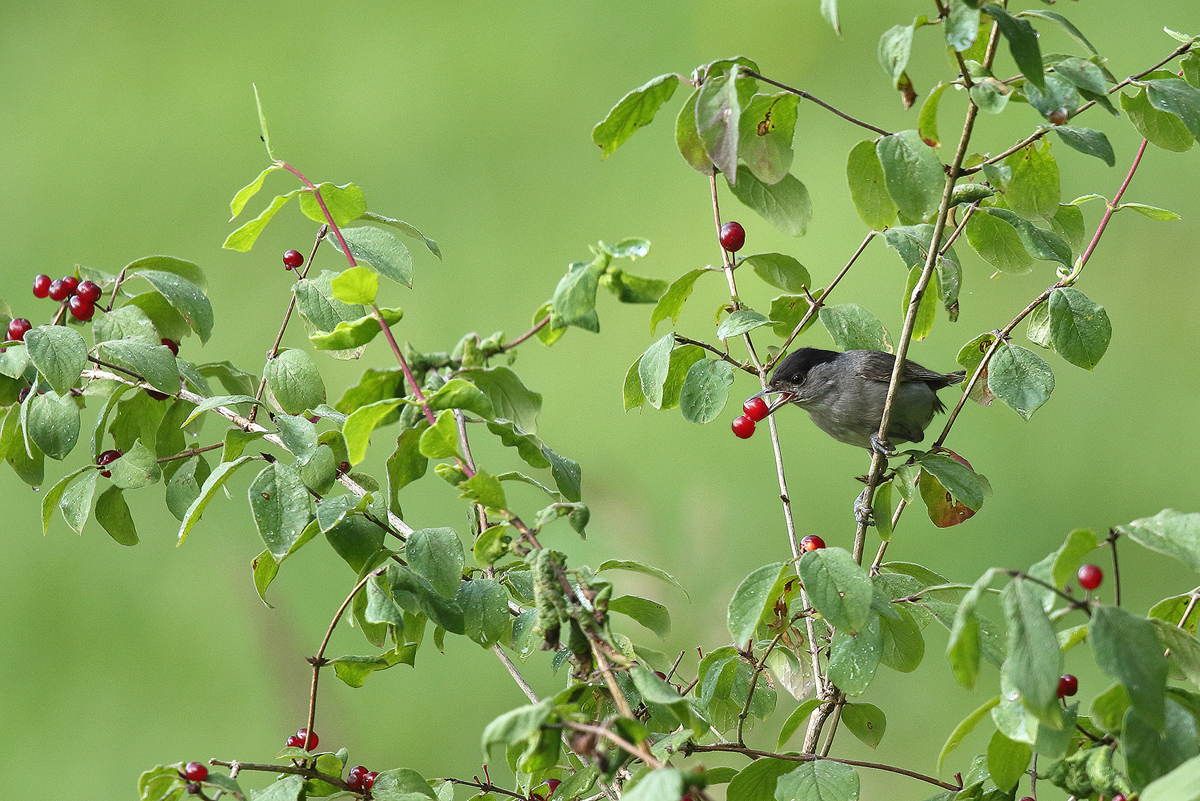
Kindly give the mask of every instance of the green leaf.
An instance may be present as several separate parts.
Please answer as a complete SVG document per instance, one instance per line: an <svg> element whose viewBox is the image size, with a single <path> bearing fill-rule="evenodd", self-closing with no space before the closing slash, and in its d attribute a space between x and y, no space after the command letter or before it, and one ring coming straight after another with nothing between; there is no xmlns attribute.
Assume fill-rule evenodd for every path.
<svg viewBox="0 0 1200 801"><path fill-rule="evenodd" d="M805 317L811 307L807 297L800 295L780 295L773 299L771 305L770 318L777 323L771 327L774 335L786 340ZM815 314L808 317L800 333L808 330L819 318ZM818 291L813 295L818 298L822 293Z"/></svg>
<svg viewBox="0 0 1200 801"><path fill-rule="evenodd" d="M1152 517L1138 519L1117 528L1120 533L1128 536L1140 545L1175 559L1200 572L1200 514L1193 513L1189 514L1167 509Z"/></svg>
<svg viewBox="0 0 1200 801"><path fill-rule="evenodd" d="M436 592L446 598L454 598L462 583L465 560L462 544L454 530L450 528L417 529L407 540L405 554L411 568L429 582Z"/></svg>
<svg viewBox="0 0 1200 801"><path fill-rule="evenodd" d="M799 571L813 607L837 629L853 633L859 631L866 623L870 609L873 590L868 572L855 562L848 552L840 548L831 547L807 552L800 560Z"/></svg>
<svg viewBox="0 0 1200 801"><path fill-rule="evenodd" d="M1122 93L1120 100L1122 108L1139 134L1158 147L1172 152L1183 152L1189 150L1196 140L1183 121L1176 115L1159 110L1148 100L1148 91L1141 86L1133 96Z"/></svg>
<svg viewBox="0 0 1200 801"><path fill-rule="evenodd" d="M266 209L256 218L244 224L229 235L223 244L222 248L242 252L248 252L253 246L258 237L278 211L294 196L301 190L294 190L286 194L274 197Z"/></svg>
<svg viewBox="0 0 1200 801"><path fill-rule="evenodd" d="M396 228L407 235L421 240L431 252L440 260L442 257L440 249L436 241L426 236L414 226L404 221L388 217L366 210L359 219L391 226Z"/></svg>
<svg viewBox="0 0 1200 801"><path fill-rule="evenodd" d="M273 164L261 172L253 182L238 190L230 204L231 214L231 220L239 216L248 201L260 191L267 176L271 173L282 168L277 164Z"/></svg>
<svg viewBox="0 0 1200 801"><path fill-rule="evenodd" d="M1075 25L1062 15L1052 11L1042 10L1025 10L1020 12L1015 16L1040 18L1052 21L1061 26L1068 34L1085 47L1094 55L1100 55L1095 48Z"/></svg>
<svg viewBox="0 0 1200 801"><path fill-rule="evenodd" d="M457 590L456 602L463 608L466 637L488 649L511 633L512 621L508 606L508 592L494 579L478 578L470 581L460 581Z"/></svg>
<svg viewBox="0 0 1200 801"><path fill-rule="evenodd" d="M933 475L954 498L976 512L983 504L985 497L991 495L992 490L986 478L974 472L971 468L948 456L936 453L928 453L917 459L922 469Z"/></svg>
<svg viewBox="0 0 1200 801"><path fill-rule="evenodd" d="M1094 95L1107 95L1108 89L1104 74L1100 67L1088 60L1077 57L1071 57L1061 60L1052 67L1053 71L1065 78L1078 88Z"/></svg>
<svg viewBox="0 0 1200 801"><path fill-rule="evenodd" d="M1055 261L1069 268L1071 264L1071 249L1061 237L1051 231L1039 228L1008 209L985 207L980 209L990 216L999 218L1007 222L1015 228L1023 248L1036 259ZM977 214L971 218L981 216Z"/></svg>
<svg viewBox="0 0 1200 801"><path fill-rule="evenodd" d="M1122 608L1099 604L1094 606L1089 628L1089 638L1096 656L1098 666L1108 675L1122 684L1128 692L1134 709L1147 724L1160 731L1165 724L1165 711L1164 704L1167 675L1167 661L1153 625L1146 618L1129 613Z"/></svg>
<svg viewBox="0 0 1200 801"><path fill-rule="evenodd" d="M212 498L234 472L244 464L252 459L257 458L252 456L240 456L232 461L222 462L209 476L205 481L199 496L192 502L184 516L178 535L178 540L180 544L185 540L190 531L199 520L204 510Z"/></svg>
<svg viewBox="0 0 1200 801"><path fill-rule="evenodd" d="M44 453L29 441L22 444L22 428L21 417L24 406L14 406L9 411L4 420L3 432L0 436L0 442L5 443L0 449L0 453L4 453L5 460L25 483L35 488L41 487L44 477Z"/></svg>
<svg viewBox="0 0 1200 801"><path fill-rule="evenodd" d="M1200 801L1200 756L1194 756L1166 774L1154 780L1143 789L1139 795L1140 801Z"/></svg>
<svg viewBox="0 0 1200 801"><path fill-rule="evenodd" d="M942 164L933 149L923 142L917 130L909 130L883 137L876 142L876 149L885 177L887 190L902 216L913 221L924 220L936 211L945 188L946 179Z"/></svg>
<svg viewBox="0 0 1200 801"><path fill-rule="evenodd" d="M413 281L413 266L411 253L392 233L370 226L341 229L342 236L351 253L359 264L365 263L377 273L405 286L412 287ZM341 244L331 232L324 238L340 252L342 252ZM368 303L371 301L357 301L347 300L346 302Z"/></svg>
<svg viewBox="0 0 1200 801"><path fill-rule="evenodd" d="M947 44L959 52L969 49L977 40L980 28L980 12L978 8L961 0L952 0L948 3L949 13L945 21L945 35Z"/></svg>
<svg viewBox="0 0 1200 801"><path fill-rule="evenodd" d="M1082 153L1099 158L1111 167L1115 165L1115 154L1106 136L1103 132L1090 129L1070 126L1057 126L1053 128L1065 144Z"/></svg>
<svg viewBox="0 0 1200 801"><path fill-rule="evenodd" d="M298 473L294 468L279 462L272 462L260 472L248 489L248 498L260 536L276 562L282 562L313 518L313 503Z"/></svg>
<svg viewBox="0 0 1200 801"><path fill-rule="evenodd" d="M77 534L81 534L83 523L90 508L90 503L98 473L90 464L74 471L60 480L43 496L41 506L43 534L47 533L55 506L60 508L69 525ZM84 476L84 480L68 500L64 500L64 495L68 489L80 476ZM83 507L83 520L79 520L79 506Z"/></svg>
<svg viewBox="0 0 1200 801"><path fill-rule="evenodd" d="M854 147L849 154L847 166L847 178L852 199L860 218L873 230L884 230L896 222L897 206L887 191L885 174L874 141L864 140Z"/></svg>
<svg viewBox="0 0 1200 801"><path fill-rule="evenodd" d="M122 339L103 342L97 348L102 358L141 376L158 391L173 395L179 393L181 387L179 370L175 356L169 348L157 342L151 344L143 341Z"/></svg>
<svg viewBox="0 0 1200 801"><path fill-rule="evenodd" d="M999 789L1005 792L1011 792L1025 773L1032 755L1032 749L1029 744L1012 740L999 731L995 731L990 741L987 750L988 772Z"/></svg>
<svg viewBox="0 0 1200 801"><path fill-rule="evenodd" d="M339 557L343 559L358 576L370 564L377 564L376 559L384 543L384 531L375 523L359 515L349 515L335 524L324 532L326 539ZM321 503L322 508L329 500Z"/></svg>
<svg viewBox="0 0 1200 801"><path fill-rule="evenodd" d="M938 285L938 274L935 270L931 275L925 291L921 298L914 318L913 339L919 341L927 337L931 330L935 320L940 293ZM923 270L922 266L915 266L911 268L903 295L901 308L902 318L907 315L912 296L920 280Z"/></svg>
<svg viewBox="0 0 1200 801"><path fill-rule="evenodd" d="M987 570L962 597L955 614L946 651L946 655L956 679L964 688L973 689L978 675L982 651L980 632L980 620L976 610L981 597L987 590L995 574L995 570Z"/></svg>
<svg viewBox="0 0 1200 801"><path fill-rule="evenodd" d="M495 416L494 410L491 402L486 395L473 384L461 378L453 378L431 395L425 397L430 409L436 412L446 409L460 409L472 412L489 420Z"/></svg>
<svg viewBox="0 0 1200 801"><path fill-rule="evenodd" d="M669 317L674 324L677 320L685 302L692 292L695 281L702 274L707 271L703 269L694 269L674 281L658 301L652 312L650 322L652 335L658 323Z"/></svg>
<svg viewBox="0 0 1200 801"><path fill-rule="evenodd" d="M781 289L790 294L800 294L811 286L811 278L807 270L795 258L777 253L765 253L748 256L740 263L750 266L756 274L765 282Z"/></svg>
<svg viewBox="0 0 1200 801"><path fill-rule="evenodd" d="M1002 272L1012 274L1022 274L1030 272L1033 259L1025 249L1017 229L1008 222L985 213L975 213L966 222L966 233L969 244L983 260Z"/></svg>
<svg viewBox="0 0 1200 801"><path fill-rule="evenodd" d="M999 346L989 365L987 377L988 387L992 393L1024 418L1028 418L1047 401L1054 387L1054 376L1046 362L1030 350L1010 344Z"/></svg>
<svg viewBox="0 0 1200 801"><path fill-rule="evenodd" d="M281 408L286 414L300 414L325 402L326 398L325 387L319 371L312 359L305 351L292 349L280 353L266 364L265 374L267 385Z"/></svg>
<svg viewBox="0 0 1200 801"><path fill-rule="evenodd" d="M1039 594L1040 589L1027 579L1016 577L1005 588L1002 597L1008 630L1008 655L1002 667L1002 673L1021 694L1024 706L1042 722L1053 729L1061 729L1063 725L1062 713L1057 696L1057 685L1062 672L1062 658L1053 626L1042 605Z"/></svg>
<svg viewBox="0 0 1200 801"><path fill-rule="evenodd" d="M22 407L26 412L24 426L27 437L42 452L54 460L62 460L69 454L78 440L81 425L79 408L70 395L61 396L51 393L31 393Z"/></svg>
<svg viewBox="0 0 1200 801"><path fill-rule="evenodd" d="M597 567L597 573L607 570L624 570L641 573L661 580L679 589L690 602L690 597L686 590L674 577L662 570L636 561L626 560L606 560Z"/></svg>
<svg viewBox="0 0 1200 801"><path fill-rule="evenodd" d="M472 383L482 391L492 403L496 418L511 420L521 429L530 433L536 433L537 417L541 408L542 396L526 388L516 374L504 366L490 368L474 368L461 370L457 376Z"/></svg>
<svg viewBox="0 0 1200 801"><path fill-rule="evenodd" d="M873 705L864 703L848 703L843 707L842 714L843 722L851 732L862 742L872 748L876 748L884 735L886 730L886 718L882 710Z"/></svg>
<svg viewBox="0 0 1200 801"><path fill-rule="evenodd" d="M379 275L366 267L356 266L348 269L331 279L330 285L333 298L345 304L370 305L374 304L378 289Z"/></svg>
<svg viewBox="0 0 1200 801"><path fill-rule="evenodd" d="M424 456L430 458L446 458L458 456L458 434L455 418L452 410L447 410L438 414L435 424L429 427L421 436L419 447L420 453ZM356 449L347 435L348 446L352 455L356 454Z"/></svg>
<svg viewBox="0 0 1200 801"><path fill-rule="evenodd" d="M1179 215L1168 210L1144 204L1136 203L1124 203L1117 207L1117 210L1128 208L1133 210L1151 219L1162 221L1172 221L1181 219Z"/></svg>
<svg viewBox="0 0 1200 801"><path fill-rule="evenodd" d="M656 634L662 639L666 638L670 631L670 616L666 607L661 604L639 597L626 595L613 598L609 601L609 611L619 613L630 617Z"/></svg>
<svg viewBox="0 0 1200 801"><path fill-rule="evenodd" d="M166 488L166 505L173 516L178 520L182 520L191 504L199 497L201 487L211 471L203 456L198 455L184 461L169 477Z"/></svg>
<svg viewBox="0 0 1200 801"><path fill-rule="evenodd" d="M326 182L315 186L319 193L335 224L340 228L361 217L366 210L365 196L361 189L351 183L341 186ZM318 223L325 223L327 219L313 191L306 189L300 190L299 199L301 211L308 217Z"/></svg>
<svg viewBox="0 0 1200 801"><path fill-rule="evenodd" d="M1147 97L1151 106L1160 111L1172 114L1180 119L1194 138L1200 138L1200 89L1196 89L1180 78L1146 80Z"/></svg>
<svg viewBox="0 0 1200 801"><path fill-rule="evenodd" d="M93 333L97 344L109 340L132 339L154 345L160 345L161 338L153 323L144 311L136 305L128 304L109 313L100 312L93 324Z"/></svg>
<svg viewBox="0 0 1200 801"><path fill-rule="evenodd" d="M460 497L494 510L507 510L507 501L500 481L495 477L479 469L475 475L457 485L461 492Z"/></svg>
<svg viewBox="0 0 1200 801"><path fill-rule="evenodd" d="M742 645L749 643L757 627L759 620L773 602L771 591L782 574L786 563L772 563L755 570L741 582L731 598L727 613L727 627L735 644Z"/></svg>
<svg viewBox="0 0 1200 801"><path fill-rule="evenodd" d="M672 768L663 768L649 771L643 775L640 780L626 791L622 797L628 801L677 801L684 793L684 783L682 775L679 770Z"/></svg>
<svg viewBox="0 0 1200 801"><path fill-rule="evenodd" d="M807 722L812 713L821 703L820 699L812 698L800 705L785 721L778 736L777 750L782 750L783 746L800 727Z"/></svg>
<svg viewBox="0 0 1200 801"><path fill-rule="evenodd" d="M732 337L739 336L761 326L772 324L765 316L751 309L742 308L733 312L719 325L716 334L717 338L724 341Z"/></svg>
<svg viewBox="0 0 1200 801"><path fill-rule="evenodd" d="M332 332L311 334L309 338L317 350L346 350L360 347L370 342L382 329L377 318L372 314L355 320L337 323ZM399 321L403 315L402 309L388 309L384 308L379 310L385 322L389 327Z"/></svg>
<svg viewBox="0 0 1200 801"><path fill-rule="evenodd" d="M900 672L911 672L919 666L924 657L925 647L919 624L905 606L884 605L876 608L880 611L881 632L883 636L883 650L880 658L882 664Z"/></svg>
<svg viewBox="0 0 1200 801"><path fill-rule="evenodd" d="M609 112L605 119L595 126L592 132L592 141L602 149L602 158L606 158L640 128L650 123L663 103L670 99L679 83L677 74L669 73L655 78L622 98Z"/></svg>
<svg viewBox="0 0 1200 801"><path fill-rule="evenodd" d="M298 309L302 315L317 331L326 332L333 331L338 323L356 320L366 315L367 309L360 304L349 305L333 298L332 279L339 274L324 270L316 278L300 279L293 287Z"/></svg>
<svg viewBox="0 0 1200 801"><path fill-rule="evenodd" d="M600 277L600 284L606 286L622 303L656 303L668 287L668 282L660 279L651 279L634 275L612 266Z"/></svg>
<svg viewBox="0 0 1200 801"><path fill-rule="evenodd" d="M153 452L138 439L122 456L111 463L106 469L112 473L111 482L120 489L136 489L157 483L161 478L162 472Z"/></svg>
<svg viewBox="0 0 1200 801"><path fill-rule="evenodd" d="M714 359L701 359L693 364L689 369L680 392L679 401L680 410L685 420L695 423L704 424L716 419L728 402L729 388L733 382L733 367L728 362Z"/></svg>
<svg viewBox="0 0 1200 801"><path fill-rule="evenodd" d="M66 394L79 378L87 362L87 346L79 332L65 326L42 325L27 331L24 338L29 357L39 372L58 394Z"/></svg>
<svg viewBox="0 0 1200 801"><path fill-rule="evenodd" d="M874 677L882 656L883 648L883 637L879 615L871 615L863 628L856 633L839 630L834 632L831 644L828 668L828 677L841 690L850 695L861 695L868 687Z"/></svg>
<svg viewBox="0 0 1200 801"><path fill-rule="evenodd" d="M837 347L842 350L861 349L869 349L887 352L891 350L887 333L882 324L870 311L856 304L842 304L822 307L819 312L819 317Z"/></svg>
<svg viewBox="0 0 1200 801"><path fill-rule="evenodd" d="M948 737L939 754L937 764L937 773L941 773L943 769L943 764L946 758L988 713L1001 702L1001 698L997 696L979 707L958 724Z"/></svg>
<svg viewBox="0 0 1200 801"><path fill-rule="evenodd" d="M852 766L826 760L816 760L802 763L794 770L778 779L774 794L775 801L832 801L839 799L854 801L859 797L859 775Z"/></svg>
<svg viewBox="0 0 1200 801"><path fill-rule="evenodd" d="M696 170L706 175L712 175L713 165L706 152L697 128L696 109L701 90L697 88L688 98L681 109L676 121L676 144L685 161Z"/></svg>
<svg viewBox="0 0 1200 801"><path fill-rule="evenodd" d="M207 280L202 270L195 263L169 256L156 255L141 258L130 263L123 268L126 275L141 274L150 271L165 272L174 274L197 286L203 292L207 292Z"/></svg>
<svg viewBox="0 0 1200 801"><path fill-rule="evenodd" d="M431 621L454 634L465 634L465 622L462 609L456 601L446 599L439 595L427 581L406 567L391 564L387 569L388 589L395 602L408 612L413 614L422 613Z"/></svg>
<svg viewBox="0 0 1200 801"><path fill-rule="evenodd" d="M1103 356L1111 339L1112 329L1106 312L1102 306L1091 301L1081 292L1073 288L1054 288L1049 299L1049 332L1054 350L1070 363L1088 370L1092 370Z"/></svg>
<svg viewBox="0 0 1200 801"><path fill-rule="evenodd" d="M123 497L123 490L116 486L111 486L97 498L95 509L96 519L115 541L122 545L129 546L136 545L138 541L136 530L128 506Z"/></svg>
<svg viewBox="0 0 1200 801"><path fill-rule="evenodd" d="M1002 34L1008 42L1010 51L1018 67L1029 81L1039 88L1044 87L1044 79L1041 53L1038 43L1038 35L1030 23L1023 19L1016 18L997 5L989 3L982 6L982 11L994 19Z"/></svg>
<svg viewBox="0 0 1200 801"><path fill-rule="evenodd" d="M1043 141L1042 148L1038 148L1037 143L1032 143L1005 158L1004 164L1011 169L1011 176L1005 195L1005 201L1012 212L1024 218L1050 219L1058 212L1060 197L1060 181L1059 170L1047 144Z"/></svg>
<svg viewBox="0 0 1200 801"><path fill-rule="evenodd" d="M304 788L304 780L302 776L292 775L278 780L264 789L254 793L254 801L298 801Z"/></svg>
<svg viewBox="0 0 1200 801"><path fill-rule="evenodd" d="M726 801L774 801L778 778L793 771L796 766L796 762L767 758L762 758L746 766L731 780L726 792ZM850 796L843 796L849 801Z"/></svg>
<svg viewBox="0 0 1200 801"><path fill-rule="evenodd" d="M910 58L915 25L910 24L906 26L900 25L893 26L882 35L879 41L877 49L878 60L884 72L891 78L894 88L900 88L906 67Z"/></svg>
<svg viewBox="0 0 1200 801"><path fill-rule="evenodd" d="M738 88L740 81L736 80L738 69L735 65L727 75L708 78L700 88L696 109L696 125L707 155L732 185L737 183L739 125L741 110Z"/></svg>
<svg viewBox="0 0 1200 801"><path fill-rule="evenodd" d="M232 407L238 404L244 403L261 404L261 401L257 400L251 395L221 395L208 398L196 405L184 422L184 426L205 412L221 407Z"/></svg>
<svg viewBox="0 0 1200 801"><path fill-rule="evenodd" d="M772 95L756 94L742 111L739 124L739 155L753 174L764 183L771 184L778 182L789 172L794 156L792 146L799 96L785 92Z"/></svg>
<svg viewBox="0 0 1200 801"><path fill-rule="evenodd" d="M1126 767L1130 782L1134 788L1140 788L1166 775L1195 755L1200 742L1197 732L1197 722L1192 712L1173 699L1167 699L1165 722L1160 726L1153 726L1140 716L1137 709L1130 709L1126 714L1121 735Z"/></svg>
<svg viewBox="0 0 1200 801"><path fill-rule="evenodd" d="M274 160L274 155L270 143L268 128L264 110L256 85L252 83L256 101L257 114L259 119L261 136L269 156Z"/></svg>
<svg viewBox="0 0 1200 801"><path fill-rule="evenodd" d="M655 408L662 408L663 387L668 375L671 352L674 346L674 334L669 333L658 340L643 353L639 361L638 370L643 395Z"/></svg>
<svg viewBox="0 0 1200 801"><path fill-rule="evenodd" d="M929 94L920 111L918 125L918 132L923 142L932 147L939 147L940 141L937 126L937 112L941 97L945 91L951 84L939 83ZM977 25L979 12L975 11L975 20ZM964 7L963 3L959 0L958 7ZM955 4L951 2L952 16ZM947 37L951 30L947 27ZM862 146L861 142L855 149Z"/></svg>
<svg viewBox="0 0 1200 801"><path fill-rule="evenodd" d="M191 329L198 335L202 342L207 342L213 326L213 314L211 304L199 285L178 274L161 270L142 270L137 274L149 282L159 294L163 296L171 307L181 315Z"/></svg>
<svg viewBox="0 0 1200 801"><path fill-rule="evenodd" d="M774 184L765 184L751 173L743 173L737 183L730 186L732 192L742 203L756 212L766 221L781 231L792 236L801 236L805 234L812 215L812 205L808 191L804 184L790 174Z"/></svg>

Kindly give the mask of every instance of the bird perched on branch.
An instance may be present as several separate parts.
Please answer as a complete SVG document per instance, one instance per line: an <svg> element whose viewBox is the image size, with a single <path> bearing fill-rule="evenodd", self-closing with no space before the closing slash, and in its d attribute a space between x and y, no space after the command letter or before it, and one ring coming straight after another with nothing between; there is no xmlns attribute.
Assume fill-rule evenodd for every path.
<svg viewBox="0 0 1200 801"><path fill-rule="evenodd" d="M893 354L871 350L852 350L841 352L805 347L791 353L778 363L766 389L756 396L779 395L770 405L771 412L787 403L793 403L808 411L815 425L837 440L886 455L895 453L893 443L920 442L935 413L945 412L945 407L936 394L938 390L964 381L965 371L939 373L905 359L890 418L886 440L880 440L878 433L895 359Z"/></svg>

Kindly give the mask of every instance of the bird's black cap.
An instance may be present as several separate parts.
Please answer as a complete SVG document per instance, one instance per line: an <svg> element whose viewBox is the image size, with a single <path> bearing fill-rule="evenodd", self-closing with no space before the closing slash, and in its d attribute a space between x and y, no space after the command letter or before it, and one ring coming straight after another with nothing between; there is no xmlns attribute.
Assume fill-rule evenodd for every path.
<svg viewBox="0 0 1200 801"><path fill-rule="evenodd" d="M835 351L807 347L803 347L792 352L779 363L772 375L770 383L774 385L778 382L783 381L793 384L803 383L809 371L820 364L831 363L841 354Z"/></svg>

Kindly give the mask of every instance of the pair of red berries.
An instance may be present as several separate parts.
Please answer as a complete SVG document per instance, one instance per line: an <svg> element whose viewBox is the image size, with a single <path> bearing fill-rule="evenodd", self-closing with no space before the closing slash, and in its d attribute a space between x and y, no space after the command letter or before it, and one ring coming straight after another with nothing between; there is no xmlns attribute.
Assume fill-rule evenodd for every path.
<svg viewBox="0 0 1200 801"><path fill-rule="evenodd" d="M289 747L303 748L309 751L314 750L319 744L319 738L315 732L310 733L306 728L300 728L296 734L291 736L287 739L286 744Z"/></svg>
<svg viewBox="0 0 1200 801"><path fill-rule="evenodd" d="M364 766L359 765L351 768L347 775L346 783L350 790L370 790L373 786L378 775L378 771L370 771Z"/></svg>
<svg viewBox="0 0 1200 801"><path fill-rule="evenodd" d="M760 421L769 415L770 410L766 402L759 396L746 401L743 406L743 414L735 419L732 424L733 433L740 438L748 438L753 435L756 427L756 422Z"/></svg>
<svg viewBox="0 0 1200 801"><path fill-rule="evenodd" d="M77 319L84 322L91 320L97 303L102 296L101 287L89 280L80 281L75 275L52 280L48 275L41 274L35 277L33 284L33 295L38 298L49 298L58 302L67 301L69 312Z"/></svg>

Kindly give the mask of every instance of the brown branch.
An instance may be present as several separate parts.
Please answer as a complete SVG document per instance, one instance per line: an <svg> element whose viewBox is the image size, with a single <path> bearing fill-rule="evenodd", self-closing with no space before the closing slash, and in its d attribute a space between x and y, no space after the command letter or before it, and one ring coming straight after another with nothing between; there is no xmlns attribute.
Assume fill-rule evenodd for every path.
<svg viewBox="0 0 1200 801"><path fill-rule="evenodd" d="M842 118L854 124L883 136L892 135L888 131L855 118L846 113L823 101L806 91L794 88L768 78L754 71L743 68L742 72L748 76L759 80L811 101Z"/></svg>
<svg viewBox="0 0 1200 801"><path fill-rule="evenodd" d="M310 779L316 779L328 783L341 789L349 791L353 790L342 778L321 772L314 767L309 767L303 764L285 765L241 762L236 760L230 761L225 761L210 759L209 765L228 767L236 773L245 770L279 773L301 776Z"/></svg>
<svg viewBox="0 0 1200 801"><path fill-rule="evenodd" d="M843 764L854 767L866 768L894 773L916 779L949 790L961 790L958 786L943 782L933 777L895 766L879 763L822 756L810 753L800 754L784 754L751 749L732 743L719 743L711 745L685 745L682 750L688 755L694 752L732 752L754 757L766 757L785 761L812 762L821 760Z"/></svg>
<svg viewBox="0 0 1200 801"><path fill-rule="evenodd" d="M560 724L551 724L554 726L597 735L605 738L633 756L643 761L652 768L658 769L666 766L645 749L634 745L605 727L591 724L580 723L572 721L564 721Z"/></svg>

